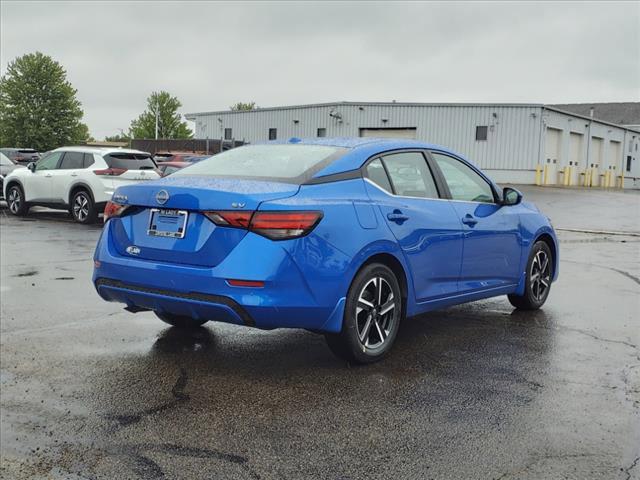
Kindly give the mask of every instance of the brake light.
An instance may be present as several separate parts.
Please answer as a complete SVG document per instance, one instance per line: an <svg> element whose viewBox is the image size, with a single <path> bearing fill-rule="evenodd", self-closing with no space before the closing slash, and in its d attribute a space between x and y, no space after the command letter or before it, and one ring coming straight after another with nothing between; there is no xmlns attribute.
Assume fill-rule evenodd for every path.
<svg viewBox="0 0 640 480"><path fill-rule="evenodd" d="M224 226L230 226L240 228L248 228L253 212L251 211L216 211L214 212L204 212L205 216L206 216L217 225Z"/></svg>
<svg viewBox="0 0 640 480"><path fill-rule="evenodd" d="M264 281L241 280L232 279L228 279L227 282L230 286L242 287L246 287L263 288L264 286Z"/></svg>
<svg viewBox="0 0 640 480"><path fill-rule="evenodd" d="M211 211L203 213L218 226L228 226L246 229L271 239L278 240L297 238L306 235L316 226L323 216L322 212L318 211Z"/></svg>
<svg viewBox="0 0 640 480"><path fill-rule="evenodd" d="M105 207L104 214L104 220L105 224L109 218L122 216L122 213L130 206L120 204L110 201L108 201Z"/></svg>
<svg viewBox="0 0 640 480"><path fill-rule="evenodd" d="M118 176L126 172L127 170L128 169L114 168L109 168L107 169L95 170L92 172L96 175L103 176Z"/></svg>

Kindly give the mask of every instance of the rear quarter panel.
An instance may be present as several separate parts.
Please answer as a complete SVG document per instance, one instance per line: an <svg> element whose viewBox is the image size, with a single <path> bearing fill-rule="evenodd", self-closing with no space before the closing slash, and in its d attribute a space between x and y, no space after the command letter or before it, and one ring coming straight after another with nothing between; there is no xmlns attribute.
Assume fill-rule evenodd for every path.
<svg viewBox="0 0 640 480"><path fill-rule="evenodd" d="M298 209L303 210L322 210L323 218L311 234L296 240L281 242L307 283L309 290L313 292L319 304L330 304L345 296L356 273L369 258L376 254L387 253L396 257L407 271L402 254L393 236L366 193L363 179L356 179L323 184L302 186L298 195L285 199L261 203L260 210ZM412 292L412 284L408 285Z"/></svg>

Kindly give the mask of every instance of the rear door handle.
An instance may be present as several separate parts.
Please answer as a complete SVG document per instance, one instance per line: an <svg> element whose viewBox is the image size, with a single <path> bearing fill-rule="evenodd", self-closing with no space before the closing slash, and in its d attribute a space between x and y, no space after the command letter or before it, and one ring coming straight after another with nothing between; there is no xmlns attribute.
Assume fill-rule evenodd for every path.
<svg viewBox="0 0 640 480"><path fill-rule="evenodd" d="M409 219L409 217L401 212L400 210L395 210L391 213L387 213L387 218L391 221L401 224L405 221Z"/></svg>
<svg viewBox="0 0 640 480"><path fill-rule="evenodd" d="M70 174L71 177L75 177L79 176L75 173Z"/></svg>
<svg viewBox="0 0 640 480"><path fill-rule="evenodd" d="M47 174L46 176L45 174L45 178L49 178L53 176L51 174Z"/></svg>
<svg viewBox="0 0 640 480"><path fill-rule="evenodd" d="M472 215L468 214L462 219L462 223L469 226L475 226L478 222Z"/></svg>

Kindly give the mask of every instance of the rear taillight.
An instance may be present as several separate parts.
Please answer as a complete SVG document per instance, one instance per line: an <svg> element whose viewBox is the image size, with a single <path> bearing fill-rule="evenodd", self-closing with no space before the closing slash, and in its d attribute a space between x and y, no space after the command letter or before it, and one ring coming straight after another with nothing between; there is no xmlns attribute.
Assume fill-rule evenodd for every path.
<svg viewBox="0 0 640 480"><path fill-rule="evenodd" d="M247 229L261 235L274 240L280 240L296 238L306 235L318 224L322 217L322 212L318 211L211 211L203 213L217 225Z"/></svg>
<svg viewBox="0 0 640 480"><path fill-rule="evenodd" d="M120 204L110 201L108 201L105 207L104 214L104 222L106 222L109 218L122 216L122 213L130 206Z"/></svg>
<svg viewBox="0 0 640 480"><path fill-rule="evenodd" d="M96 175L103 176L118 176L126 172L127 170L128 169L112 168L108 168L108 169L95 170L92 172Z"/></svg>

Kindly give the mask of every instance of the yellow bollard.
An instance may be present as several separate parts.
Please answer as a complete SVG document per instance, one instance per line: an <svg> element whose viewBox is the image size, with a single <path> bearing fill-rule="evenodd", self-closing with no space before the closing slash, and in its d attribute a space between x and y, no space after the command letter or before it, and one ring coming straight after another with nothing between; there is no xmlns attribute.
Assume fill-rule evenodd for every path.
<svg viewBox="0 0 640 480"><path fill-rule="evenodd" d="M535 169L535 184L539 186L540 184L541 186L541 175L542 167L538 164Z"/></svg>

